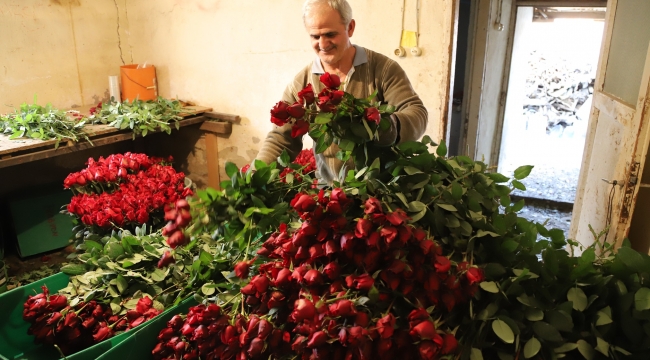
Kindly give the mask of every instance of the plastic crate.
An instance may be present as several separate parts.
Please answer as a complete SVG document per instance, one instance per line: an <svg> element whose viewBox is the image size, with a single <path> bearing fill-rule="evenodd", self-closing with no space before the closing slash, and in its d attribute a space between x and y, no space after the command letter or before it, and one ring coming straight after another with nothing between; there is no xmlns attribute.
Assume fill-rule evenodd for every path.
<svg viewBox="0 0 650 360"><path fill-rule="evenodd" d="M151 353L158 341L157 337L161 330L168 325L167 323L174 315L188 312L189 308L198 304L191 296L178 305L168 309L164 313L149 321L141 325L142 328L116 346L107 351L97 358L97 360L112 360L116 359L123 360L133 360L152 359Z"/></svg>
<svg viewBox="0 0 650 360"><path fill-rule="evenodd" d="M41 286L46 285L52 294L68 285L69 277L63 273L59 273L27 285L19 287L0 295L0 320L0 360L40 360L61 359L60 354L53 346L38 344L34 344L34 336L26 334L30 324L22 319L23 305L29 295L33 295L42 292ZM133 335L147 323L145 323L137 327L122 333L79 352L66 356L67 360L87 360L96 359L105 352L115 347L123 341Z"/></svg>

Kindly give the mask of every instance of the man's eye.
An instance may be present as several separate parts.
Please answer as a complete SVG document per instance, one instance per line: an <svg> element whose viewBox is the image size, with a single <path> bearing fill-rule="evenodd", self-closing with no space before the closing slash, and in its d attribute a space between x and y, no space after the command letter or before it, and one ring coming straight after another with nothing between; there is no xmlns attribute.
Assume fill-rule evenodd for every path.
<svg viewBox="0 0 650 360"><path fill-rule="evenodd" d="M320 36L314 35L310 36L313 38L311 39L317 40L321 37Z"/></svg>

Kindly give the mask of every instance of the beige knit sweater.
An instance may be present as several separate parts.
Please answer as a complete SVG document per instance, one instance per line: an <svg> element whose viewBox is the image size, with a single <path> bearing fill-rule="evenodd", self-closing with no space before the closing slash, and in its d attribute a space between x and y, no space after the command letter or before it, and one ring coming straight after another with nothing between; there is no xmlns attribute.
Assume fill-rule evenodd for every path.
<svg viewBox="0 0 650 360"><path fill-rule="evenodd" d="M399 122L400 132L398 138L400 142L418 139L424 134L428 119L428 114L421 100L412 87L403 69L394 61L383 55L361 47L356 46L357 51L365 51L368 61L355 66L355 71L347 81L346 91L357 98L367 98L377 89L377 100L395 107L396 111L394 114ZM274 162L285 148L293 160L302 149L302 138L291 138L291 124L280 127L276 127L268 134L256 158L267 163ZM297 93L310 83L316 95L322 90L323 86L319 79L321 74L314 72L311 64L299 72L292 82L285 89L282 100L292 105L298 98ZM318 171L317 175L322 183L330 184L337 179L343 163L334 156L340 150L336 144L332 144L323 154L316 154L316 159ZM347 165L348 170L354 166Z"/></svg>

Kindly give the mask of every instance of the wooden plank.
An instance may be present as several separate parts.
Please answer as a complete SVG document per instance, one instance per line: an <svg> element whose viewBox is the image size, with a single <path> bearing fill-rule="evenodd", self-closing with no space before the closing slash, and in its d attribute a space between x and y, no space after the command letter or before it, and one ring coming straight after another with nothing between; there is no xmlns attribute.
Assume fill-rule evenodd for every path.
<svg viewBox="0 0 650 360"><path fill-rule="evenodd" d="M42 149L27 149L27 152L15 152L16 155L8 154L0 158L0 168L6 167L28 162L49 158L73 152L91 148L94 146L100 146L109 144L120 141L132 140L134 134L129 130L120 130L118 133L116 128L116 133L112 135L108 134L104 134L99 137L91 139L92 144L86 141L75 143L72 141L68 147L63 144L56 149L52 148ZM200 115L178 121L181 128L182 127L200 123L207 119ZM175 131L172 126L173 131Z"/></svg>
<svg viewBox="0 0 650 360"><path fill-rule="evenodd" d="M10 154L17 152L23 152L32 149L35 151L40 150L43 148L54 148L57 140L42 140L22 138L11 140L10 141L9 136L0 135L0 156ZM92 142L95 137L97 137L108 134L121 132L121 130L115 128L104 124L90 124L83 127L88 134ZM211 111L213 108L198 106L187 106L182 108L182 112L179 115L186 118L199 114ZM63 139L61 146L65 144L68 140ZM80 139L80 143L86 140Z"/></svg>
<svg viewBox="0 0 650 360"><path fill-rule="evenodd" d="M205 134L207 166L208 164L208 186L218 190L220 189L220 171L218 151L218 137L215 133L209 132Z"/></svg>
<svg viewBox="0 0 650 360"><path fill-rule="evenodd" d="M207 120L203 122L200 129L204 131L220 134L232 134L232 124L227 122L220 122Z"/></svg>
<svg viewBox="0 0 650 360"><path fill-rule="evenodd" d="M561 7L603 7L607 6L607 0L518 0L516 4L518 6L528 6Z"/></svg>
<svg viewBox="0 0 650 360"><path fill-rule="evenodd" d="M241 120L240 116L236 115L214 112L207 112L203 115L209 118L222 120L227 121L233 123L239 123Z"/></svg>

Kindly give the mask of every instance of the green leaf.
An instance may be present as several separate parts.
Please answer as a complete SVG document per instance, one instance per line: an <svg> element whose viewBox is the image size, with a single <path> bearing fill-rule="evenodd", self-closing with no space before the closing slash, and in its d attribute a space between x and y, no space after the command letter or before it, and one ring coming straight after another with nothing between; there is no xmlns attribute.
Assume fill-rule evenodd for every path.
<svg viewBox="0 0 650 360"><path fill-rule="evenodd" d="M445 210L453 212L457 211L457 209L455 206L448 204L436 203L436 207L437 206Z"/></svg>
<svg viewBox="0 0 650 360"><path fill-rule="evenodd" d="M216 285L213 283L207 283L203 285L202 284L201 290L204 295L208 296L213 295L216 291Z"/></svg>
<svg viewBox="0 0 650 360"><path fill-rule="evenodd" d="M597 337L597 343L596 350L600 352L604 355L607 356L609 356L609 350L610 346L608 342L603 339L599 337Z"/></svg>
<svg viewBox="0 0 650 360"><path fill-rule="evenodd" d="M483 358L481 349L475 348L471 348L470 356L470 360L482 360L485 358Z"/></svg>
<svg viewBox="0 0 650 360"><path fill-rule="evenodd" d="M227 174L229 178L232 178L235 174L239 172L239 168L234 163L230 162L226 162L225 167L226 174Z"/></svg>
<svg viewBox="0 0 650 360"><path fill-rule="evenodd" d="M281 154L278 158L278 164L283 167L288 167L291 161L290 157L287 152L286 149L284 149Z"/></svg>
<svg viewBox="0 0 650 360"><path fill-rule="evenodd" d="M533 330L536 335L540 338L544 340L555 342L560 342L563 340L561 335L557 329L552 326L548 323L542 321L538 321L533 323Z"/></svg>
<svg viewBox="0 0 650 360"><path fill-rule="evenodd" d="M611 317L611 310L609 306L605 308L605 309L598 311L597 315L596 326L600 326L604 325L611 324L613 321Z"/></svg>
<svg viewBox="0 0 650 360"><path fill-rule="evenodd" d="M164 280L168 272L164 270L157 268L152 272L151 271L151 276L152 280L157 281L155 282L160 282Z"/></svg>
<svg viewBox="0 0 650 360"><path fill-rule="evenodd" d="M533 337L529 340L528 340L524 347L524 357L527 359L531 358L537 354L541 348L541 343L534 337Z"/></svg>
<svg viewBox="0 0 650 360"><path fill-rule="evenodd" d="M119 273L116 279L116 285L118 290L120 294L123 294L124 292L128 287L128 283L124 277L121 275Z"/></svg>
<svg viewBox="0 0 650 360"><path fill-rule="evenodd" d="M347 139L341 139L338 145L341 150L346 151L350 151L354 150L355 144L356 146L355 142L352 141Z"/></svg>
<svg viewBox="0 0 650 360"><path fill-rule="evenodd" d="M571 351L576 349L577 347L578 349L578 344L574 343L566 343L554 349L554 352L557 353L563 353Z"/></svg>
<svg viewBox="0 0 650 360"><path fill-rule="evenodd" d="M72 276L85 274L87 271L85 265L81 264L69 264L62 267L61 267L60 271L68 275Z"/></svg>
<svg viewBox="0 0 650 360"><path fill-rule="evenodd" d="M576 342L577 345L578 343L578 350L585 358L585 359L589 360L593 360L594 356L596 356L596 354L593 347L587 342L581 339Z"/></svg>
<svg viewBox="0 0 650 360"><path fill-rule="evenodd" d="M568 300L573 302L573 309L580 311L584 311L587 307L588 302L587 301L587 297L582 289L576 287L569 289L567 296Z"/></svg>
<svg viewBox="0 0 650 360"><path fill-rule="evenodd" d="M512 330L508 324L502 320L497 319L492 322L492 328L496 335L504 342L510 344L514 343L515 338Z"/></svg>
<svg viewBox="0 0 650 360"><path fill-rule="evenodd" d="M492 281L485 281L480 283L480 287L484 290L491 293L498 293L499 291L498 287L496 283Z"/></svg>
<svg viewBox="0 0 650 360"><path fill-rule="evenodd" d="M543 320L544 318L544 313L541 309L531 308L527 308L525 312L526 319L532 322L537 321Z"/></svg>
<svg viewBox="0 0 650 360"><path fill-rule="evenodd" d="M522 191L526 191L526 186L521 182L517 180L512 180L511 184L512 184L514 188Z"/></svg>
<svg viewBox="0 0 650 360"><path fill-rule="evenodd" d="M87 240L83 243L85 243L87 251L89 251L92 249L97 249L101 251L103 251L104 246L95 241L89 240Z"/></svg>
<svg viewBox="0 0 650 360"><path fill-rule="evenodd" d="M444 140L442 140L438 146L436 150L436 154L441 157L445 157L447 154L447 149L446 144Z"/></svg>
<svg viewBox="0 0 650 360"><path fill-rule="evenodd" d="M499 173L488 173L487 176L496 183L504 183L508 181L509 179L509 178Z"/></svg>
<svg viewBox="0 0 650 360"><path fill-rule="evenodd" d="M641 311L650 309L650 289L646 288L647 287L642 287L635 293L634 300L635 304L635 308L637 311Z"/></svg>
<svg viewBox="0 0 650 360"><path fill-rule="evenodd" d="M516 169L514 173L514 175L515 179L520 180L521 180L527 177L531 172L534 166L530 165L524 165L526 166L521 166Z"/></svg>

